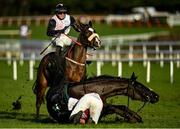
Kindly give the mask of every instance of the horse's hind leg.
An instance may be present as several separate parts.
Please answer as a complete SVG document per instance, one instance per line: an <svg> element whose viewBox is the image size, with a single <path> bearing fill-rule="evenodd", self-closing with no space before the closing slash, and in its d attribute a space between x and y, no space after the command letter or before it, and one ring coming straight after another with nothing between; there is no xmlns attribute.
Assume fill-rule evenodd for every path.
<svg viewBox="0 0 180 129"><path fill-rule="evenodd" d="M124 120L129 122L131 123L142 122L142 119L138 114L131 110L127 107L123 105L117 105L105 104L103 108L102 117L105 116L109 114L111 114L115 113L121 116L122 117L124 117Z"/></svg>
<svg viewBox="0 0 180 129"><path fill-rule="evenodd" d="M45 77L46 76L40 76L42 77L38 80L36 81L38 81L36 87L37 85L37 89L35 90L37 90L36 95L36 116L38 117L39 116L40 108L41 105L44 101L45 92L47 87L47 81Z"/></svg>

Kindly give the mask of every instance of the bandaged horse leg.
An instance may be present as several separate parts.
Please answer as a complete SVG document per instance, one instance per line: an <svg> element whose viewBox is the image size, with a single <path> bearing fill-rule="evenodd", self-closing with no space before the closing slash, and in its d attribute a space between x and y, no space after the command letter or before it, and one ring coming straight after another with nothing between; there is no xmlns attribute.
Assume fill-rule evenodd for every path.
<svg viewBox="0 0 180 129"><path fill-rule="evenodd" d="M115 113L121 116L122 117L124 117L124 120L131 123L142 122L142 118L135 112L131 110L127 107L123 105L117 105L105 104L103 108L102 114L104 115L100 117L102 117L106 116L106 115Z"/></svg>

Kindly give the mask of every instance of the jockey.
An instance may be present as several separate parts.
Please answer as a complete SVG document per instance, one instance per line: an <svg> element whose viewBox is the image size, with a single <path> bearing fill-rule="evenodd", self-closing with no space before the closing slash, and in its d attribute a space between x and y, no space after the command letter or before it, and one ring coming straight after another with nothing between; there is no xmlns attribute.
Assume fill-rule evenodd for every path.
<svg viewBox="0 0 180 129"><path fill-rule="evenodd" d="M48 27L47 30L47 34L48 36L52 36L53 38L51 39L55 42L53 42L54 46L56 46L56 53L58 57L61 55L61 51L62 47L64 47L66 45L71 45L72 40L66 36L62 34L68 34L70 31L71 25L78 33L79 31L79 29L78 28L75 20L74 17L71 16L67 14L67 7L60 3L61 4L56 5L55 14L49 21Z"/></svg>
<svg viewBox="0 0 180 129"><path fill-rule="evenodd" d="M73 121L74 124L81 123L79 124L84 124L88 122L88 123L95 122L93 123L97 124L103 107L103 103L99 95L100 94L94 93L87 93L89 94L85 94L80 100L78 100L74 98L69 98L68 103L68 110L72 111L70 115L70 121Z"/></svg>

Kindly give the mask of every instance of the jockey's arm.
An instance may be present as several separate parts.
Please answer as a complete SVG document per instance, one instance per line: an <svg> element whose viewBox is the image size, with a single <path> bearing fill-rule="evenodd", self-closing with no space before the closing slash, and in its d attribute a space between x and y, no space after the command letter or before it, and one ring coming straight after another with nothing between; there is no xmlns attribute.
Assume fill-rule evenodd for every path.
<svg viewBox="0 0 180 129"><path fill-rule="evenodd" d="M78 27L76 20L75 21L74 17L70 16L71 25L75 31L80 32L80 29Z"/></svg>
<svg viewBox="0 0 180 129"><path fill-rule="evenodd" d="M49 22L47 30L47 36L56 36L58 34L58 30L55 30L56 22L54 19L51 19Z"/></svg>

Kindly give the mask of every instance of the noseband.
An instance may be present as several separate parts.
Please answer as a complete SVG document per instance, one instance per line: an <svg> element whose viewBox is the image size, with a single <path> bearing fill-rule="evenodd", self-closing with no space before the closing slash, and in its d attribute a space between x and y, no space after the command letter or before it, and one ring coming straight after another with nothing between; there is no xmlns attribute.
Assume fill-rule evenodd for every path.
<svg viewBox="0 0 180 129"><path fill-rule="evenodd" d="M95 39L95 37L99 38L99 35L97 33L93 33L89 36L88 41L92 41L94 37Z"/></svg>

